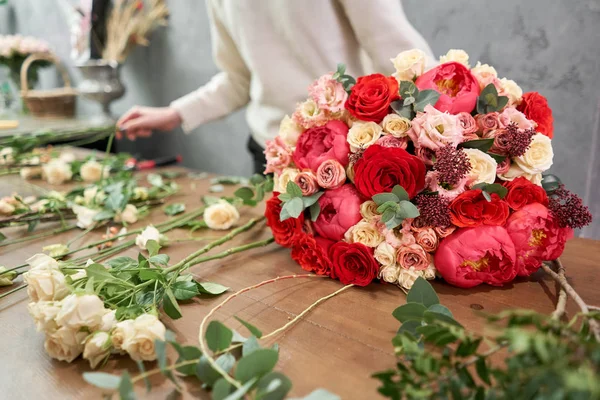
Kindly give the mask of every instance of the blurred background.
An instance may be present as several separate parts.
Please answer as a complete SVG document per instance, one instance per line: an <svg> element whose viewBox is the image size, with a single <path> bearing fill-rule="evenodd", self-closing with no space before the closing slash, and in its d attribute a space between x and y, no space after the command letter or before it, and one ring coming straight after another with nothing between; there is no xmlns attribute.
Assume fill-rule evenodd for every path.
<svg viewBox="0 0 600 400"><path fill-rule="evenodd" d="M472 0L434 1L404 0L402 4L410 21L429 43L436 55L444 54L450 48L464 49L470 54L472 65L479 61L493 65L500 75L515 80L525 91L536 90L548 98L555 117L554 162L551 172L559 176L574 191L581 195L595 216L600 215L600 190L596 176L600 171L600 50L600 0L528 0L480 1ZM168 4L170 13L169 26L152 34L150 47L136 47L122 68L122 81L126 87L126 95L112 104L112 112L116 117L135 105L162 106L206 83L217 71L212 59L210 37L205 2L198 0L169 0ZM251 159L246 150L248 128L242 110L224 120L204 125L187 135L179 130L166 134L154 134L152 138L132 142L120 141L116 150L130 152L149 159L163 155L182 154L186 166L202 170L226 174L247 175L252 171ZM59 0L0 0L0 34L18 34L34 36L48 41L52 49L66 64L75 83L81 78L70 57L71 47L69 26ZM94 102L82 100L77 105L79 115L93 115L100 112L100 106ZM59 78L52 68L41 73L42 86L55 87ZM600 238L600 224L596 222L582 235Z"/></svg>

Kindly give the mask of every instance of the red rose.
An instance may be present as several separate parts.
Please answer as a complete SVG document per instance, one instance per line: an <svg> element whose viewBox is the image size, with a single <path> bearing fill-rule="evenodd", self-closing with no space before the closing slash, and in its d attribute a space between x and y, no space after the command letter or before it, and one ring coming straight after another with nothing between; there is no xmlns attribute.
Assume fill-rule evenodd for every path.
<svg viewBox="0 0 600 400"><path fill-rule="evenodd" d="M301 134L297 143L293 156L294 163L301 169L310 169L315 173L323 161L331 159L337 160L342 166L347 166L349 162L348 155L351 151L347 140L348 126L339 120L328 121L326 125L309 129Z"/></svg>
<svg viewBox="0 0 600 400"><path fill-rule="evenodd" d="M328 251L333 242L322 238L316 238L310 235L303 235L297 242L292 249L291 254L292 259L296 261L301 267L303 269L309 272L313 272L318 275L331 275L331 262L328 257Z"/></svg>
<svg viewBox="0 0 600 400"><path fill-rule="evenodd" d="M337 242L330 247L329 256L333 264L332 277L338 279L344 284L354 284L358 286L365 286L372 282L377 277L379 269L379 265L373 257L373 249L359 243L355 243Z"/></svg>
<svg viewBox="0 0 600 400"><path fill-rule="evenodd" d="M365 197L370 198L376 194L387 192L391 192L395 185L400 185L406 190L411 198L423 189L425 185L425 164L417 157L410 154L405 150L400 148L389 148L376 145L371 145L364 153L361 159L357 161L354 167L356 188Z"/></svg>
<svg viewBox="0 0 600 400"><path fill-rule="evenodd" d="M494 193L491 194L491 201L487 201L483 195L481 189L469 190L462 193L453 200L450 205L451 219L452 223L459 227L474 227L482 225L504 225L509 215L510 210L506 202L500 199L498 195Z"/></svg>
<svg viewBox="0 0 600 400"><path fill-rule="evenodd" d="M345 104L345 107L351 115L363 121L371 121L379 123L390 113L390 103L399 98L399 85L396 79L392 77L387 77L381 74L373 74L367 76L359 77L356 84L352 88L351 93Z"/></svg>
<svg viewBox="0 0 600 400"><path fill-rule="evenodd" d="M359 194L353 185L346 184L339 188L332 190L326 190L318 201L321 210L317 219L313 224L315 231L322 237L335 241L341 240L348 229L358 223L362 218L360 211L361 200Z"/></svg>
<svg viewBox="0 0 600 400"><path fill-rule="evenodd" d="M539 203L547 207L549 202L548 196L542 187L534 184L524 177L518 177L512 181L503 183L508 190L508 193L504 199L511 209L518 210L531 203Z"/></svg>
<svg viewBox="0 0 600 400"><path fill-rule="evenodd" d="M448 283L463 288L469 288L484 283L496 286L512 281L517 275L515 246L508 233L502 226L480 226L472 229L459 229L449 236L442 240L435 254L435 266L437 270Z"/></svg>
<svg viewBox="0 0 600 400"><path fill-rule="evenodd" d="M434 107L440 111L452 114L458 114L461 112L471 113L475 107L480 91L479 84L477 80L465 66L457 62L448 62L434 68L417 78L415 84L419 90L432 89L440 93L440 96Z"/></svg>
<svg viewBox="0 0 600 400"><path fill-rule="evenodd" d="M528 92L523 95L521 104L517 108L517 110L522 112L528 119L537 123L536 131L545 135L552 139L553 135L553 118L552 111L548 104L547 99L542 95L537 92Z"/></svg>
<svg viewBox="0 0 600 400"><path fill-rule="evenodd" d="M280 220L281 202L278 198L279 193L274 192L273 197L266 202L265 216L267 220L267 225L271 228L275 241L282 246L287 247L292 247L301 237L305 235L303 231L304 223L304 217L302 213L298 218L290 218L283 221Z"/></svg>

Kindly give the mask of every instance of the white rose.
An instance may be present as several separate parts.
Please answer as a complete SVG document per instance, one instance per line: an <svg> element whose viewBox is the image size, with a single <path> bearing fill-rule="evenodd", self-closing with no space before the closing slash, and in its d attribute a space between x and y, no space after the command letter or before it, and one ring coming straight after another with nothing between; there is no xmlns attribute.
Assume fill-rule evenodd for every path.
<svg viewBox="0 0 600 400"><path fill-rule="evenodd" d="M80 174L83 180L90 183L97 182L103 178L103 166L98 162L94 160L90 160L83 164L80 170Z"/></svg>
<svg viewBox="0 0 600 400"><path fill-rule="evenodd" d="M414 267L409 268L411 269L400 268L400 272L398 278L398 285L407 290L410 290L417 279L422 276L422 272L414 269Z"/></svg>
<svg viewBox="0 0 600 400"><path fill-rule="evenodd" d="M72 176L71 166L58 159L54 159L49 162L42 167L43 176L49 184L54 185L59 185L70 180Z"/></svg>
<svg viewBox="0 0 600 400"><path fill-rule="evenodd" d="M66 245L62 244L55 244L51 245L45 246L41 249L44 251L51 257L55 258L59 258L63 256L69 252L69 248Z"/></svg>
<svg viewBox="0 0 600 400"><path fill-rule="evenodd" d="M279 135L288 146L293 147L297 144L298 139L302 132L302 127L295 123L292 118L287 115L281 120L279 131Z"/></svg>
<svg viewBox="0 0 600 400"><path fill-rule="evenodd" d="M507 96L509 100L508 106L516 106L520 104L522 100L523 91L518 85L515 81L503 77L500 81L501 89L499 94L502 95Z"/></svg>
<svg viewBox="0 0 600 400"><path fill-rule="evenodd" d="M132 224L138 221L138 217L139 211L135 205L131 204L127 204L122 212L117 214L114 218L114 222L123 222L128 224Z"/></svg>
<svg viewBox="0 0 600 400"><path fill-rule="evenodd" d="M495 68L487 64L481 64L481 62L478 62L476 66L472 68L471 72L478 75L485 76L496 77L498 76L497 72Z"/></svg>
<svg viewBox="0 0 600 400"><path fill-rule="evenodd" d="M275 180L275 192L285 193L287 189L287 185L290 181L294 181L296 177L299 173L299 170L292 168L284 168L280 175Z"/></svg>
<svg viewBox="0 0 600 400"><path fill-rule="evenodd" d="M50 269L59 270L59 265L57 261L53 258L47 255L42 253L38 253L25 261L30 265L31 269L29 270L38 269Z"/></svg>
<svg viewBox="0 0 600 400"><path fill-rule="evenodd" d="M425 69L426 59L425 53L417 48L399 53L395 58L391 60L396 70L393 76L399 81L411 81L423 74Z"/></svg>
<svg viewBox="0 0 600 400"><path fill-rule="evenodd" d="M468 156L471 167L469 174L469 178L472 180L471 185L475 185L484 182L491 184L493 184L496 178L497 162L489 155L477 149L468 149L463 149Z"/></svg>
<svg viewBox="0 0 600 400"><path fill-rule="evenodd" d="M42 174L42 167L22 167L20 171L20 177L26 180L37 178L41 176Z"/></svg>
<svg viewBox="0 0 600 400"><path fill-rule="evenodd" d="M398 281L398 277L400 270L398 266L394 264L394 265L385 266L380 269L379 273L378 278L388 283L395 283Z"/></svg>
<svg viewBox="0 0 600 400"><path fill-rule="evenodd" d="M110 355L111 349L111 342L110 335L105 332L96 332L87 338L83 351L83 358L89 361L91 368L95 368Z"/></svg>
<svg viewBox="0 0 600 400"><path fill-rule="evenodd" d="M100 326L99 326L98 330L105 332L109 332L115 328L117 324L116 314L116 310L111 310L107 309L106 308L105 313L102 317Z"/></svg>
<svg viewBox="0 0 600 400"><path fill-rule="evenodd" d="M87 188L86 188L83 193L83 198L85 203L89 205L95 204L98 203L102 203L106 198L106 193L102 191L99 191L99 190L97 186L92 186Z"/></svg>
<svg viewBox="0 0 600 400"><path fill-rule="evenodd" d="M553 151L551 141L551 139L543 134L538 133L533 136L530 146L524 155L514 158L514 162L526 173L532 175L539 174L549 169L553 163Z"/></svg>
<svg viewBox="0 0 600 400"><path fill-rule="evenodd" d="M97 295L80 295L72 294L63 299L61 303L61 309L55 318L58 325L68 327L73 329L88 328L93 331L101 324L103 315L105 314L104 303Z"/></svg>
<svg viewBox="0 0 600 400"><path fill-rule="evenodd" d="M226 230L228 229L239 220L240 216L236 207L223 200L212 205L205 209L203 216L205 223L210 229L219 230Z"/></svg>
<svg viewBox="0 0 600 400"><path fill-rule="evenodd" d="M14 158L13 155L14 151L12 147L6 147L0 150L0 165L10 164L14 162Z"/></svg>
<svg viewBox="0 0 600 400"><path fill-rule="evenodd" d="M111 339L113 347L117 350L124 350L123 347L125 342L133 337L134 333L134 320L125 320L117 323L111 335Z"/></svg>
<svg viewBox="0 0 600 400"><path fill-rule="evenodd" d="M95 216L101 211L92 209L79 205L75 205L71 207L73 211L76 215L77 219L77 226L82 229L89 229L98 222L94 220Z"/></svg>
<svg viewBox="0 0 600 400"><path fill-rule="evenodd" d="M0 199L0 214L3 215L11 215L15 211L15 207L4 199Z"/></svg>
<svg viewBox="0 0 600 400"><path fill-rule="evenodd" d="M437 272L433 262L423 271L423 278L427 280L432 280L436 278Z"/></svg>
<svg viewBox="0 0 600 400"><path fill-rule="evenodd" d="M377 205L374 201L370 200L368 200L361 204L360 209L361 216L366 220L371 222L375 220L380 215L377 211L378 206Z"/></svg>
<svg viewBox="0 0 600 400"><path fill-rule="evenodd" d="M345 239L350 243L360 243L366 246L375 248L385 240L384 236L382 235L374 224L365 220L362 220L348 230L345 235Z"/></svg>
<svg viewBox="0 0 600 400"><path fill-rule="evenodd" d="M402 138L407 136L407 132L411 127L411 121L408 119L396 114L390 114L385 117L381 123L384 132L393 136L397 138Z"/></svg>
<svg viewBox="0 0 600 400"><path fill-rule="evenodd" d="M360 123L356 123L348 130L347 141L350 145L351 152L356 152L365 149L376 142L381 137L383 130L381 126L374 122L362 122Z"/></svg>
<svg viewBox="0 0 600 400"><path fill-rule="evenodd" d="M146 245L149 240L153 240L160 244L161 246L166 244L167 240L166 236L162 235L156 227L149 225L139 234L137 236L135 241L136 245L142 250L147 250Z"/></svg>
<svg viewBox="0 0 600 400"><path fill-rule="evenodd" d="M166 328L158 319L155 315L149 314L144 314L133 320L133 329L127 333L131 334L125 337L122 347L130 356L133 360L138 361L142 360L147 361L151 361L156 359L154 342L156 339L163 340L165 339Z"/></svg>
<svg viewBox="0 0 600 400"><path fill-rule="evenodd" d="M58 269L42 268L33 268L23 274L24 280L28 285L27 290L29 296L33 302L42 301L62 300L69 292L65 282L65 277Z"/></svg>
<svg viewBox="0 0 600 400"><path fill-rule="evenodd" d="M66 163L70 163L74 162L76 158L74 154L70 152L63 152L59 155L58 159Z"/></svg>
<svg viewBox="0 0 600 400"><path fill-rule="evenodd" d="M148 189L144 187L135 187L133 193L133 199L143 201L148 199L149 195Z"/></svg>
<svg viewBox="0 0 600 400"><path fill-rule="evenodd" d="M58 329L58 326L55 319L60 309L60 303L52 301L40 301L38 302L32 302L28 304L28 310L35 323L37 331L50 333Z"/></svg>
<svg viewBox="0 0 600 400"><path fill-rule="evenodd" d="M84 332L80 332L62 326L61 328L47 335L44 345L46 352L53 358L62 361L71 362L79 356L82 352L84 347L83 343L88 334Z"/></svg>
<svg viewBox="0 0 600 400"><path fill-rule="evenodd" d="M374 252L374 257L382 266L386 267L395 266L396 264L396 249L392 246L386 242L382 242L382 243L378 245ZM392 283L396 281L391 282L387 280L385 281ZM396 271L396 278L398 273Z"/></svg>
<svg viewBox="0 0 600 400"><path fill-rule="evenodd" d="M439 61L442 63L453 62L457 62L464 65L465 67L470 68L469 61L469 56L464 50L460 49L450 49L445 55L440 57Z"/></svg>

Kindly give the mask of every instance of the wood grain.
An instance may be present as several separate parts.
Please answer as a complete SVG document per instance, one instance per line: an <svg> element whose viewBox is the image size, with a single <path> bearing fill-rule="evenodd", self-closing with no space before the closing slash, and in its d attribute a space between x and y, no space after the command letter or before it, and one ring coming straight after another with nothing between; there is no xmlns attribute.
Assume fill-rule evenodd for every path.
<svg viewBox="0 0 600 400"><path fill-rule="evenodd" d="M400 324L390 315L394 309L405 302L405 295L393 285L374 284L366 288L353 288L322 304L289 330L270 341L280 344L280 359L277 369L290 377L294 384L292 395L303 396L320 386L346 399L365 399L378 398L377 383L370 374L394 366L394 358L391 340ZM0 301L0 385L3 395L15 399L41 398L45 399L98 398L101 393L83 381L81 374L90 368L82 359L69 364L51 360L44 352L42 335L36 331L26 309L27 297L23 290ZM298 279L275 283L244 294L216 313L216 318L244 334L248 333L232 316L239 316L268 333L283 325L317 299L333 292L342 287L339 282L327 279ZM442 301L467 328L480 332L485 328L476 310L493 313L509 308L521 307L551 313L556 302L557 286L547 277L539 273L528 279L521 279L502 288L483 286L468 290L457 289L439 281L433 283ZM274 277L303 272L290 258L289 250L273 245L193 267L191 271L198 279L221 283L237 290ZM589 303L600 305L599 284L600 242L574 238L567 246L563 259L571 283ZM165 322L176 333L179 341L190 344L198 344L198 326L204 315L224 298L198 298L182 307L183 319ZM65 242L77 232L68 233L20 245L0 248L0 265L15 266L39 251L43 245ZM200 205L202 195L208 193L209 181L184 177L178 180L182 191L170 202L184 202L190 210ZM176 262L202 245L197 242L176 244L164 250ZM105 372L137 371L135 365L124 357L115 357L103 368ZM268 237L268 229L263 225L240 236L231 244L242 244ZM164 398L174 390L172 384L156 376L153 393L142 398ZM194 380L185 380L183 398L210 398ZM0 191L6 193L27 189L19 179L2 179ZM148 219L133 226L140 227L151 221L157 223L167 218L161 209L154 209ZM242 210L242 222L263 212L260 208ZM79 244L91 243L99 238L101 231L86 236ZM168 233L170 238L182 238L189 234L185 230ZM24 228L4 232L11 238L23 235ZM195 236L215 236L214 232L195 232ZM578 310L569 301L568 317ZM136 250L132 249L123 254L136 255ZM212 251L217 252L230 246L226 245ZM138 386L138 393L143 395L143 388Z"/></svg>

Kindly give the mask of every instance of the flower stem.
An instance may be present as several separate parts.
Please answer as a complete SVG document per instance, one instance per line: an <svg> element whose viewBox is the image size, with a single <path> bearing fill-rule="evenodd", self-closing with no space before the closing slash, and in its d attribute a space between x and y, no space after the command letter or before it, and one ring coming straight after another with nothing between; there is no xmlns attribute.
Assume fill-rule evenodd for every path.
<svg viewBox="0 0 600 400"><path fill-rule="evenodd" d="M0 243L0 247L21 243L38 239L62 233L76 228L76 225L68 225L70 226L60 228L53 230L41 233L34 235L27 236L4 242Z"/></svg>
<svg viewBox="0 0 600 400"><path fill-rule="evenodd" d="M230 255L256 248L266 246L274 242L274 237L269 238L264 240L251 243L237 247L234 247L220 253L202 258L198 258L191 260L187 263L186 267L181 269L180 272L181 272L190 267L202 263L213 260L218 259L224 258Z"/></svg>
<svg viewBox="0 0 600 400"><path fill-rule="evenodd" d="M0 294L0 299L1 299L8 296L9 295L27 287L26 283L25 285L20 286L5 293Z"/></svg>

